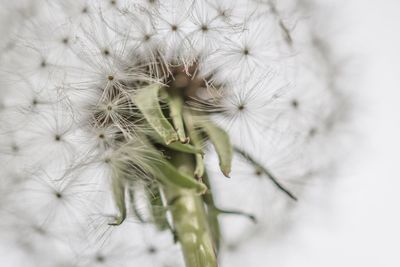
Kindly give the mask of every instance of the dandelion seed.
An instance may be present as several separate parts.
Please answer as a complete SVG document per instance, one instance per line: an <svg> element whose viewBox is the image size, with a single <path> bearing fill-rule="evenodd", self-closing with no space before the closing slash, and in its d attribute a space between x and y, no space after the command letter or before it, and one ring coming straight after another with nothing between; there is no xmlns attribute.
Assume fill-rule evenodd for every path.
<svg viewBox="0 0 400 267"><path fill-rule="evenodd" d="M62 40L62 43L66 45L68 45L69 41L69 38L68 37L64 37Z"/></svg>

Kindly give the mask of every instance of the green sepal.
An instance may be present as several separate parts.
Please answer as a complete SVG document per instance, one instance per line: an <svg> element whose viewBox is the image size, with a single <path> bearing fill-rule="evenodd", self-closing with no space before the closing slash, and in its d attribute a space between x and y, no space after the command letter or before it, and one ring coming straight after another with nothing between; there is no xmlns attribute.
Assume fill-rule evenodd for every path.
<svg viewBox="0 0 400 267"><path fill-rule="evenodd" d="M185 110L184 115L184 119L188 132L190 138L195 148L200 149L201 149L202 145L201 138L195 128L194 121L193 117L190 110ZM195 158L196 164L194 172L194 174L197 179L201 179L203 177L205 170L205 166L203 158L203 154L196 154Z"/></svg>
<svg viewBox="0 0 400 267"><path fill-rule="evenodd" d="M157 143L159 143L171 149L176 151L183 152L191 154L199 154L203 155L204 153L201 148L197 148L194 146L190 144L186 144L178 142L171 143L167 145L163 140L161 136L159 136L157 132L153 132L155 133L150 134L151 139L155 141Z"/></svg>
<svg viewBox="0 0 400 267"><path fill-rule="evenodd" d="M194 172L194 174L197 179L201 179L203 177L205 170L205 166L203 156L199 154L196 154L195 156L196 164Z"/></svg>
<svg viewBox="0 0 400 267"><path fill-rule="evenodd" d="M167 208L165 207L164 206L159 188L157 187L159 186L151 186L148 190L148 197L154 224L155 224L158 229L162 231L163 230L167 229L169 226L167 218Z"/></svg>
<svg viewBox="0 0 400 267"><path fill-rule="evenodd" d="M228 178L231 171L231 167L233 155L233 149L228 133L213 123L208 121L203 121L200 125L203 130L207 135L214 147L218 155L219 161L219 165L222 172Z"/></svg>
<svg viewBox="0 0 400 267"><path fill-rule="evenodd" d="M127 212L125 200L125 186L124 182L122 178L118 176L114 176L113 178L112 176L112 191L114 200L119 212L118 216L116 217L114 221L109 223L109 225L120 225L126 218Z"/></svg>
<svg viewBox="0 0 400 267"><path fill-rule="evenodd" d="M176 142L174 143L172 143L167 146L169 148L176 151L199 155L204 155L204 153L202 149L201 148L197 148L192 145L188 144L184 144Z"/></svg>
<svg viewBox="0 0 400 267"><path fill-rule="evenodd" d="M161 159L156 161L157 169L158 169L156 175L161 181L174 185L180 188L186 189L193 190L200 194L204 194L207 190L207 186L201 182L197 181L192 177L182 173L166 160Z"/></svg>
<svg viewBox="0 0 400 267"><path fill-rule="evenodd" d="M180 95L174 94L169 94L166 89L163 88L160 92L161 95L163 99L167 102L169 109L169 114L174 126L178 136L180 142L185 144L189 142L189 138L187 137L186 136L185 130L182 113L183 111L183 101Z"/></svg>
<svg viewBox="0 0 400 267"><path fill-rule="evenodd" d="M133 212L133 213L138 220L142 223L146 223L147 222L143 217L138 208L136 204L135 191L133 188L128 188L128 192L130 201L131 208Z"/></svg>
<svg viewBox="0 0 400 267"><path fill-rule="evenodd" d="M153 84L148 86L137 91L137 93L133 96L133 100L136 105L147 121L153 129L157 132L159 136L163 139L164 143L168 145L179 140L178 135L174 128L170 123L163 113L159 101L159 92L162 86L163 85L157 84Z"/></svg>

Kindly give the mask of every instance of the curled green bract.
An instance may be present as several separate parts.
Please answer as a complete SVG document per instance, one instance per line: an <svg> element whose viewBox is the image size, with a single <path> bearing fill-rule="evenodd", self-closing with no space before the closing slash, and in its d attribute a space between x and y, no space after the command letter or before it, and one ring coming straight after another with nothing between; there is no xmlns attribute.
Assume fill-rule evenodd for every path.
<svg viewBox="0 0 400 267"><path fill-rule="evenodd" d="M225 131L213 123L208 121L203 121L200 125L202 129L207 135L214 147L218 155L219 161L219 165L222 172L228 178L231 171L232 160L233 156L233 148L231 144L229 136L226 131Z"/></svg>
<svg viewBox="0 0 400 267"><path fill-rule="evenodd" d="M179 140L178 135L174 128L170 123L163 113L159 101L159 92L162 86L163 85L157 84L153 84L146 87L142 88L137 91L133 97L134 102L149 124L154 129L167 145L168 145Z"/></svg>
<svg viewBox="0 0 400 267"><path fill-rule="evenodd" d="M169 109L169 114L172 121L177 132L178 137L180 142L183 143L188 143L190 138L186 137L185 129L183 119L183 101L180 95L179 95L175 93L171 93L169 94L163 87L163 90L161 90L161 93L168 105Z"/></svg>
<svg viewBox="0 0 400 267"><path fill-rule="evenodd" d="M159 230L163 230L167 229L169 225L167 219L167 209L164 205L161 194L160 189L156 184L154 184L149 186L147 193L149 199L152 217L153 218L153 222Z"/></svg>
<svg viewBox="0 0 400 267"><path fill-rule="evenodd" d="M185 110L184 115L184 122L185 120L186 127L189 133L189 136L194 147L198 149L201 149L202 145L201 137L198 131L196 131L194 123L194 116L193 116L191 111L189 110ZM196 165L194 170L194 174L197 179L201 179L203 176L205 172L205 166L203 158L203 154L196 154L195 157Z"/></svg>
<svg viewBox="0 0 400 267"><path fill-rule="evenodd" d="M176 142L168 144L166 144L160 135L156 132L150 134L151 139L155 142L163 145L168 148L172 149L173 150L187 153L192 154L204 154L201 148L199 148L187 143Z"/></svg>
<svg viewBox="0 0 400 267"><path fill-rule="evenodd" d="M199 194L204 194L207 190L207 186L201 182L197 181L192 177L186 174L184 174L174 167L172 164L165 160L159 160L156 162L157 170L155 174L162 182L165 182L171 185L171 184L177 187L182 189L195 190Z"/></svg>
<svg viewBox="0 0 400 267"><path fill-rule="evenodd" d="M120 225L126 218L127 212L125 200L125 186L123 178L118 175L114 175L114 176L112 180L112 191L115 203L119 211L119 215L117 216L116 217L114 221L109 223L109 225Z"/></svg>

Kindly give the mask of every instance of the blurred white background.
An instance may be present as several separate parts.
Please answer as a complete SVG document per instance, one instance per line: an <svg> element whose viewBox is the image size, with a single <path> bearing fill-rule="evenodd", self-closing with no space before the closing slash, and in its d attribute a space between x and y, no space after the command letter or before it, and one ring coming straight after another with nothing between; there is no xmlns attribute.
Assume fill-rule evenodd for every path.
<svg viewBox="0 0 400 267"><path fill-rule="evenodd" d="M353 154L348 158L344 158L347 167L330 186L330 192L326 192L321 200L321 193L309 199L304 199L299 202L300 208L298 221L295 226L284 238L273 243L267 250L269 261L259 266L290 267L296 266L321 267L355 266L372 267L385 267L400 266L399 244L400 240L400 171L400 18L400 0L342 0L334 2L333 6L339 15L337 18L338 32L342 31L340 40L345 48L352 53L356 59L357 70L352 72L356 74L351 81L356 87L357 106L355 111L356 137L350 148ZM321 187L326 186L317 183L309 185L311 193L320 191Z"/></svg>

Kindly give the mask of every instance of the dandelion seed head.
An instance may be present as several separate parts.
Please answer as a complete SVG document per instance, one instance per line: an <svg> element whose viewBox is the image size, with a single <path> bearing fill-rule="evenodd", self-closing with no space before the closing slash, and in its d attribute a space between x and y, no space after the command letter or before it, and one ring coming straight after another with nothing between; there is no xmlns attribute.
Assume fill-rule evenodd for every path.
<svg viewBox="0 0 400 267"><path fill-rule="evenodd" d="M39 244L44 244L43 248L52 247L55 259L65 249L60 243L71 245L73 253L65 258L78 257L74 266L125 266L128 261L143 267L159 263L180 266L172 236L168 231L160 232L153 226L139 224L140 220L155 221L147 202L157 199L160 203L152 208L161 212L168 208L163 195L154 196L153 186L161 184L155 166L171 157L164 144L156 140L154 128L136 100L137 95L153 85L161 87L157 100L161 111L171 124L169 100L160 91L180 98L183 110L201 114L194 120L212 122L228 132L234 146L248 149L256 159L267 166L297 193L303 191L295 182L317 174L330 167L328 163L319 159L320 147L329 152L327 138L335 129L340 116L337 111L343 100L336 83L337 66L330 64L330 48L303 20L298 21L297 3L252 0L184 1L123 0L83 1L66 0L11 3L3 3L12 15L5 14L10 24L0 31L10 42L0 41L0 85L3 89L0 93L0 153L1 163L0 180L10 191L0 189L0 212L14 210L10 223L17 225L16 240L40 254ZM260 220L260 226L274 226L276 214L289 206L288 201L278 201L280 195L264 171L237 158L234 162L232 183L228 184L210 167L209 176L218 193L218 203L224 203L229 208L242 208ZM124 224L118 227L109 226L110 218L117 219L119 211L110 189L116 180L124 184L124 204L129 206ZM254 224L243 218L232 223L238 234L225 239L235 245L253 234ZM207 135L196 124L191 131L199 136L197 146L207 152L206 166L214 166L218 159L208 148ZM56 266L65 259L61 257L56 261L51 259L40 266ZM186 125L183 129L186 144L191 144ZM253 192L246 200L236 198L244 192ZM141 206L137 209L128 201L132 201ZM231 224L223 217L222 226ZM268 213L261 207L272 207Z"/></svg>

